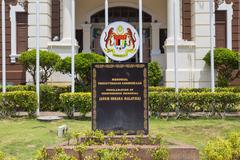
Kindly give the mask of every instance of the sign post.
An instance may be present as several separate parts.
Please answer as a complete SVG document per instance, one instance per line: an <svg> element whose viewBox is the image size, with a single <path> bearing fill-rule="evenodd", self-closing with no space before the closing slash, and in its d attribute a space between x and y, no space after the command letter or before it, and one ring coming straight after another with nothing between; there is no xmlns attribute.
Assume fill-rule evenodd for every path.
<svg viewBox="0 0 240 160"><path fill-rule="evenodd" d="M140 44L139 55L140 53L139 59L140 57L140 63L143 63L143 30L141 29L143 29L142 14L142 0L139 0L139 32L140 40Z"/></svg>
<svg viewBox="0 0 240 160"><path fill-rule="evenodd" d="M93 64L92 69L92 130L101 130L107 133L113 131L118 134L122 134L126 133L131 135L138 134L148 134L149 129L148 116L148 67L146 63L123 63L122 62L127 61L135 56L138 52L140 47L140 52L142 54L142 43L137 30L129 23L119 21L110 24L105 27L100 39L100 43L102 50L108 58L119 63ZM142 62L142 55L140 54L140 61ZM106 8L108 8L107 3L105 4ZM108 13L106 10L106 16Z"/></svg>
<svg viewBox="0 0 240 160"><path fill-rule="evenodd" d="M75 91L75 0L72 0L72 20L71 29L72 27L71 32L71 92L74 93Z"/></svg>
<svg viewBox="0 0 240 160"><path fill-rule="evenodd" d="M109 10L108 4L108 0L105 0L105 27L106 29L109 23L109 19L108 8ZM110 62L109 61L109 59L107 55L105 58L106 59L106 63Z"/></svg>
<svg viewBox="0 0 240 160"><path fill-rule="evenodd" d="M109 24L108 21L108 0L105 0L105 28L100 39L100 46L106 57L106 64L93 64L92 67L92 130L101 130L107 133L113 131L118 134L148 134L149 130L148 107L148 65L143 62L142 25L142 0L139 0L139 33L131 24L120 21ZM127 61L134 57L138 52L139 50L140 63L120 63L122 62ZM110 59L119 63L108 63L108 57Z"/></svg>
<svg viewBox="0 0 240 160"><path fill-rule="evenodd" d="M36 84L37 100L37 106L38 104L37 111L37 116L39 116L40 112L40 18L39 13L40 9L39 7L40 3L39 5L39 0L36 0Z"/></svg>
<svg viewBox="0 0 240 160"><path fill-rule="evenodd" d="M174 8L173 13L174 11L174 66L175 82L175 92L178 93L179 91L178 76L178 40L177 42L178 35L177 35L178 33L176 28L177 24L176 25L177 21L177 18L176 20L177 16L176 5L178 5L180 4L175 2L179 0L174 0L173 6Z"/></svg>
<svg viewBox="0 0 240 160"><path fill-rule="evenodd" d="M215 92L215 75L214 60L214 37L213 32L214 32L213 13L213 0L209 0L210 14L210 44L211 60L211 91L214 92Z"/></svg>
<svg viewBox="0 0 240 160"><path fill-rule="evenodd" d="M5 93L6 91L6 24L5 19L6 21L5 8L5 0L2 0L2 92Z"/></svg>

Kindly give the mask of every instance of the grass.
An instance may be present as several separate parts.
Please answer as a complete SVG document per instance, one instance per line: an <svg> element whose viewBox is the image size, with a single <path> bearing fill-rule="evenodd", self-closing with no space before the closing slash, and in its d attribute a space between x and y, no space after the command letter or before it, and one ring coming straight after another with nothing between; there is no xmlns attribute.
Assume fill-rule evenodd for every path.
<svg viewBox="0 0 240 160"><path fill-rule="evenodd" d="M89 130L91 127L91 121L62 120L58 121L49 123L28 119L12 119L10 120L4 120L0 121L0 150L8 154L16 157L20 160L31 160L34 156L37 150L44 146L54 145L64 141L64 139L56 137L56 131L58 126L65 124L67 124L70 130L70 131L74 131ZM182 120L167 120L150 119L150 134L155 135L161 133L167 140L175 140L184 143L193 145L199 149L202 150L207 141L212 138L219 136L224 136L228 133L234 131L240 131L240 118L230 118L223 120L215 119L217 120L204 119Z"/></svg>

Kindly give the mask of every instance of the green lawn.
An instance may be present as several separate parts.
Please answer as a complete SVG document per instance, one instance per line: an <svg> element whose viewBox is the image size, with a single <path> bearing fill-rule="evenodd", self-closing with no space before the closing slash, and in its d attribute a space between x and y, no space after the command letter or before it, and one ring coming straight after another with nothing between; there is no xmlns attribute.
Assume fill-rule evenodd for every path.
<svg viewBox="0 0 240 160"><path fill-rule="evenodd" d="M43 122L39 122L35 120L23 119L15 119L11 120L4 120L0 121L0 150L1 150L8 154L16 157L20 160L30 160L34 155L36 150L43 146L47 146L57 144L65 140L57 137L56 134L57 127L64 124L68 125L71 131L77 131L86 130L91 128L91 122L89 121L63 120L55 122L47 123ZM155 134L159 133L163 135L166 139L170 140L175 140L183 143L190 144L195 146L201 150L208 140L213 137L226 135L226 133L233 131L240 131L240 118L231 118L224 120L208 120L204 119L190 120L168 120L170 121L151 119L150 124L150 134Z"/></svg>

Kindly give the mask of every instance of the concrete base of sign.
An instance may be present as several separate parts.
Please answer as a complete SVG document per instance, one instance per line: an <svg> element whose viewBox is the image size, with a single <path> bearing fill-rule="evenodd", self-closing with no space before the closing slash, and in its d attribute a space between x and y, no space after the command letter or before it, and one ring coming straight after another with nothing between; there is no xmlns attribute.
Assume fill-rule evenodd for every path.
<svg viewBox="0 0 240 160"><path fill-rule="evenodd" d="M127 144L122 144L122 140L123 138L122 136L108 137L106 136L104 141L104 145L97 145L89 146L85 152L81 156L75 149L77 144L77 140L72 140L69 142L64 143L58 146L51 147L47 148L47 152L50 157L54 155L55 153L55 149L56 147L60 147L64 149L66 153L67 154L75 157L79 160L80 160L85 157L92 156L97 156L96 151L96 150L103 149L109 149L109 150L118 148L125 149L130 153L135 156L142 160L152 160L152 153L150 153L159 147L159 145L151 143L149 138L148 136L144 136L140 139L135 136L127 136L125 137L129 143ZM167 146L169 153L169 160L199 160L199 152L195 147L188 145L178 143L174 142L169 142L168 141ZM79 138L78 141L80 143L85 141L85 138ZM110 140L116 145L107 145L108 141ZM134 144L135 140L139 142L141 143Z"/></svg>
<svg viewBox="0 0 240 160"><path fill-rule="evenodd" d="M62 118L63 117L55 116L40 116L36 118L38 119L36 120L42 121L46 121L47 122L52 121L61 120Z"/></svg>

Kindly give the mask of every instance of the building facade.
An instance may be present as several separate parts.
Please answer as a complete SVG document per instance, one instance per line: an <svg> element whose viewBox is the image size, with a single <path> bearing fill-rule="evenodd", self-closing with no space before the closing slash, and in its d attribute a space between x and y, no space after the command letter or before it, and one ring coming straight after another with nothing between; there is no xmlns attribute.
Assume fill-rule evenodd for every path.
<svg viewBox="0 0 240 160"><path fill-rule="evenodd" d="M209 0L176 0L177 21L176 25L177 39L179 45L178 62L178 69L179 83L180 87L192 87L196 88L203 87L210 87L210 69L202 59L210 49L210 23ZM165 72L164 81L164 85L169 86L174 86L174 26L173 22L174 14L174 0L143 0L143 42L144 62L158 61ZM7 80L8 84L28 83L32 81L18 61L18 57L21 52L26 50L35 48L36 44L36 35L35 31L36 25L36 11L35 0L6 0L7 48ZM41 49L54 51L63 57L71 55L71 17L71 0L40 0L40 45ZM88 53L95 52L99 54L103 54L100 48L100 36L105 25L104 4L104 0L75 0L76 7L75 18L76 23L75 28L76 32L75 45L76 53ZM231 49L236 51L240 51L240 0L216 0L214 4L215 29L215 47L222 47ZM130 23L138 29L138 0L109 0L109 22L125 21ZM56 73L51 77L50 82L55 83L66 83L70 81L69 76L64 76L59 73ZM133 61L138 60L136 57Z"/></svg>

